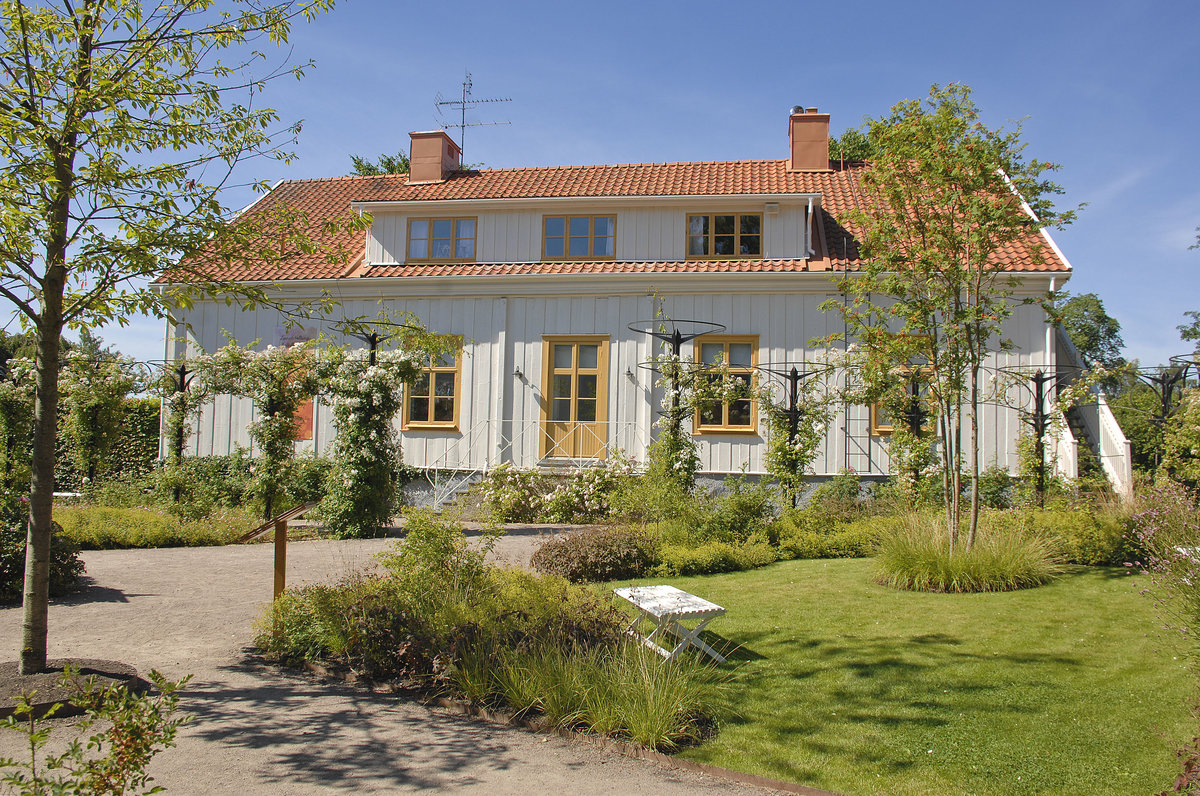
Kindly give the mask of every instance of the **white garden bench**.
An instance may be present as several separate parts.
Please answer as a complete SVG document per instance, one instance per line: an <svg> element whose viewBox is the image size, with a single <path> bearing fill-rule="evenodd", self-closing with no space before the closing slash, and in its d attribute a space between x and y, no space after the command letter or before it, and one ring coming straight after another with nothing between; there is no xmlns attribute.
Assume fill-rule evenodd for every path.
<svg viewBox="0 0 1200 796"><path fill-rule="evenodd" d="M626 631L638 639L643 644L662 655L667 661L673 660L689 646L694 646L721 664L727 659L699 638L699 634L710 621L725 614L725 608L669 585L619 587L614 590L615 594L631 603L639 612ZM679 644L672 650L668 650L654 640L665 631L679 638ZM648 635L643 636L638 627L643 620L649 621L653 628ZM701 620L689 630L682 621Z"/></svg>

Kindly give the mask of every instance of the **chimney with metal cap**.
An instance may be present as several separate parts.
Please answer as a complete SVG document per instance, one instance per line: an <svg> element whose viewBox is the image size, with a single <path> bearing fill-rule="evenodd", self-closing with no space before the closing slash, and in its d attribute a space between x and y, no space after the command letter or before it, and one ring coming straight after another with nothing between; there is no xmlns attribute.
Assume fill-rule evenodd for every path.
<svg viewBox="0 0 1200 796"><path fill-rule="evenodd" d="M828 171L830 167L828 158L829 114L819 113L816 107L805 108L796 106L791 109L789 120L789 136L790 152L789 171Z"/></svg>

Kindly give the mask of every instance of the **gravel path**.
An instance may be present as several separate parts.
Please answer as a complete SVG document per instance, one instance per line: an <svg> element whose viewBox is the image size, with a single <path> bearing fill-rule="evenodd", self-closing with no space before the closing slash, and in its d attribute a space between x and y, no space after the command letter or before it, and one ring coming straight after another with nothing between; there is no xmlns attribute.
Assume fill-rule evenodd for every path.
<svg viewBox="0 0 1200 796"><path fill-rule="evenodd" d="M596 794L653 793L763 793L756 789L630 759L577 742L474 722L403 700L278 671L255 663L250 653L253 622L271 596L272 545L86 552L84 556L90 583L83 592L51 604L49 657L109 658L131 664L144 673L155 667L170 678L193 674L181 705L196 718L180 733L178 746L155 757L150 769L158 784L180 794L302 794L350 791L372 793L436 790L504 794L553 792ZM290 585L335 579L368 563L388 540L294 542L288 547ZM495 558L524 566L548 527L515 528L496 546ZM15 660L19 648L21 609L0 609L1 659ZM0 733L0 756L22 757L20 734Z"/></svg>

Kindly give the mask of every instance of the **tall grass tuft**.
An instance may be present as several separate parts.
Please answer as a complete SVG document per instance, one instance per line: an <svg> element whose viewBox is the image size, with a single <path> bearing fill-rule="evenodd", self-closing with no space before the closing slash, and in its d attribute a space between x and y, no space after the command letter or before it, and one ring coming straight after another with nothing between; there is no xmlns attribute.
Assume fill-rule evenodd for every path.
<svg viewBox="0 0 1200 796"><path fill-rule="evenodd" d="M952 555L944 519L928 513L913 513L880 543L876 559L876 581L884 585L902 590L965 593L1007 591L1035 587L1050 581L1063 570L1057 543L1030 530L1022 517L1011 513L990 513L982 516L975 544L967 551L964 533Z"/></svg>

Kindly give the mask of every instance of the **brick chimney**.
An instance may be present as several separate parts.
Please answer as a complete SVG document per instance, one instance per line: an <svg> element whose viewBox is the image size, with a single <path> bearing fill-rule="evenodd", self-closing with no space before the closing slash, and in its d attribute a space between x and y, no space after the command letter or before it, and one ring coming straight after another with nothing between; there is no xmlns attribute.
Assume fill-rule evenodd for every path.
<svg viewBox="0 0 1200 796"><path fill-rule="evenodd" d="M459 168L461 151L459 145L454 142L446 132L440 131L411 132L409 179L409 184L437 183L446 180L450 174Z"/></svg>
<svg viewBox="0 0 1200 796"><path fill-rule="evenodd" d="M830 116L826 113L819 113L816 107L804 108L797 106L792 108L789 120L789 134L790 154L789 171L829 171L828 146Z"/></svg>

